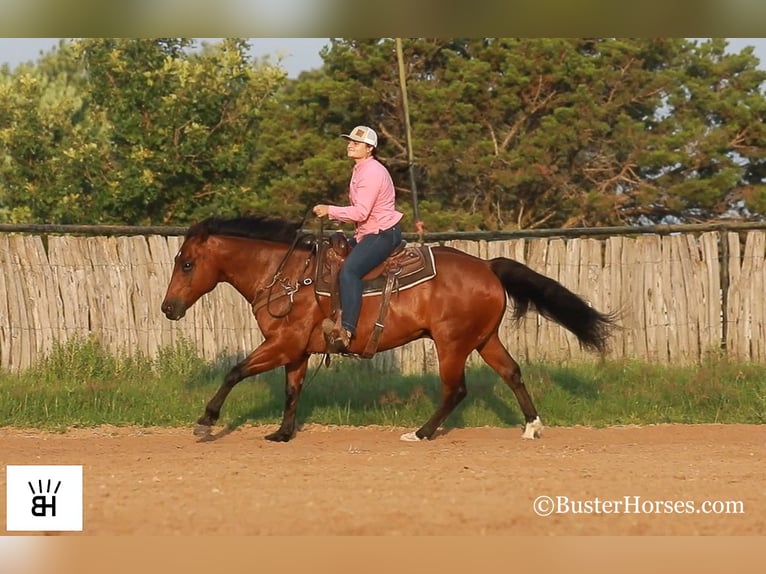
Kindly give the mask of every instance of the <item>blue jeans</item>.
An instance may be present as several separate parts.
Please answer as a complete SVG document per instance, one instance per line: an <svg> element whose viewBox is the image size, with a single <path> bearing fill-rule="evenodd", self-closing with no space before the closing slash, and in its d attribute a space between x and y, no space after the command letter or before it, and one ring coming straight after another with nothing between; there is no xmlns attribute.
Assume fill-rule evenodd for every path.
<svg viewBox="0 0 766 574"><path fill-rule="evenodd" d="M341 269L339 278L340 288L340 299L342 314L342 327L347 330L353 335L356 331L356 326L361 308L363 284L362 277L371 270L383 262L402 241L402 232L400 226L397 224L391 228L378 233L364 236L358 244L353 239L349 242L353 247Z"/></svg>

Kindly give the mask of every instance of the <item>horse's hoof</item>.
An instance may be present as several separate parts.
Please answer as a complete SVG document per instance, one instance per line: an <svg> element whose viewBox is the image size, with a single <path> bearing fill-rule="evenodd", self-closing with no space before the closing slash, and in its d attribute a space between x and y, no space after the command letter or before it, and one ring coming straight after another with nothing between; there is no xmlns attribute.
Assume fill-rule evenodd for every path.
<svg viewBox="0 0 766 574"><path fill-rule="evenodd" d="M400 440L401 440L405 442L419 442L426 439L419 438L414 430L411 432L403 434L400 436Z"/></svg>
<svg viewBox="0 0 766 574"><path fill-rule="evenodd" d="M522 438L530 440L541 438L543 426L539 416L530 422L526 423Z"/></svg>
<svg viewBox="0 0 766 574"><path fill-rule="evenodd" d="M265 436L265 439L274 442L288 442L292 438L291 434L277 431L277 432L272 433Z"/></svg>
<svg viewBox="0 0 766 574"><path fill-rule="evenodd" d="M197 424L193 431L194 436L201 438L206 438L210 436L212 432L212 427L209 425Z"/></svg>

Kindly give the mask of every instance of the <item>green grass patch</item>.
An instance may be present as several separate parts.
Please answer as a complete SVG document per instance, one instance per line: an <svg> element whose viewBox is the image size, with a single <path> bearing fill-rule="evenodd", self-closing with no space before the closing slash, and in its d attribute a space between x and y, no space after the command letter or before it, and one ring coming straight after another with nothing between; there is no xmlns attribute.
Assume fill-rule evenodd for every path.
<svg viewBox="0 0 766 574"><path fill-rule="evenodd" d="M185 340L161 351L156 358L137 356L112 356L93 340L72 340L57 347L35 366L20 374L0 373L0 426L58 429L104 425L189 426L195 422L237 358L224 357L212 363L200 359L193 344ZM766 365L731 363L718 356L700 365L679 367L625 361L573 364L522 364L525 382L545 424L553 426L676 423L763 423L766 419ZM440 381L436 375L411 377L378 371L370 361L344 359L308 373L298 412L299 423L419 427L432 415L440 400ZM520 426L523 420L514 395L491 369L484 367L467 370L468 397L448 419L445 427ZM284 397L282 369L242 381L231 393L223 409L220 423L233 427L249 424L275 424L281 420Z"/></svg>

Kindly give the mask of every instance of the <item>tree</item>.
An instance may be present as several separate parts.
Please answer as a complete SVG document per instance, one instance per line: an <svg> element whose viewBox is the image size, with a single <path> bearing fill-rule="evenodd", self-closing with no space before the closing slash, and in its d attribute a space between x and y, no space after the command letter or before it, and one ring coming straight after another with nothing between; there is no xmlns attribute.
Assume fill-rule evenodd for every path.
<svg viewBox="0 0 766 574"><path fill-rule="evenodd" d="M724 40L585 38L552 39L476 38L416 38L403 41L421 216L428 230L497 229L703 221L724 217L763 218L766 213L766 78L751 50L728 55ZM71 223L184 224L204 217L253 211L300 218L317 202L346 203L350 167L340 135L359 123L373 126L380 135L379 157L392 172L407 229L414 230L408 159L394 39L333 39L322 53L324 66L290 81L279 67L250 59L243 39L229 39L199 48L186 38L122 39L99 38L67 43L35 65L0 72L0 220Z"/></svg>
<svg viewBox="0 0 766 574"><path fill-rule="evenodd" d="M695 50L684 52L677 63L679 81L666 95L667 112L656 128L662 146L646 150L642 156L646 169L643 195L629 209L653 220L669 215L686 221L715 219L723 216L738 217L762 216L766 214L766 104L763 89L766 73L755 68L757 61L750 49L736 55L726 55L724 39L714 39Z"/></svg>
<svg viewBox="0 0 766 574"><path fill-rule="evenodd" d="M77 42L76 48L83 58L89 77L89 95L94 111L110 129L110 161L104 184L108 188L106 209L115 219L135 223L187 223L212 214L225 215L245 210L254 203L244 180L255 151L260 107L284 81L285 74L281 69L267 65L255 65L247 54L248 43L241 39L227 39L198 53L191 50L194 41L182 38L155 39L87 39Z"/></svg>
<svg viewBox="0 0 766 574"><path fill-rule="evenodd" d="M758 211L763 191L763 93L758 90L766 78L751 53L725 55L722 40L698 45L683 39L418 39L405 40L404 47L422 215L428 229L515 228L597 225L714 218L739 205ZM335 39L323 54L324 66L319 72L304 75L271 102L263 133L271 143L258 168L265 190L286 196L346 200L341 159L333 136L358 123L370 124L381 134L381 157L391 170L404 207L410 194L404 129L393 40ZM293 134L299 153L274 145L286 128ZM308 162L304 152L309 148L316 162Z"/></svg>
<svg viewBox="0 0 766 574"><path fill-rule="evenodd" d="M58 53L44 57L38 66L22 66L13 73L0 76L0 197L0 220L11 222L36 222L79 223L86 217L100 213L101 203L96 189L104 158L105 141L104 130L87 114L87 102L83 92L84 78L80 67L67 45L62 44Z"/></svg>

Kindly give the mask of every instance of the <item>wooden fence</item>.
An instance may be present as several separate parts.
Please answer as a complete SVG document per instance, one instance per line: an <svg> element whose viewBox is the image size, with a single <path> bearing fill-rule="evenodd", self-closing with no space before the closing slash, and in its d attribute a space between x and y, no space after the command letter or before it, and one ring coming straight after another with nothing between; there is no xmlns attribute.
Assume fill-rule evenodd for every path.
<svg viewBox="0 0 766 574"><path fill-rule="evenodd" d="M554 236L444 240L440 242L486 259L501 256L515 259L567 286L604 312L620 312L622 328L614 334L609 356L663 363L697 363L711 353L724 352L736 360L766 362L766 264L766 233L763 229L715 230L698 232L596 236ZM54 344L76 336L93 336L114 353L141 352L149 356L183 338L195 342L202 356L210 360L240 358L263 340L246 302L226 283L201 299L179 323L166 320L160 309L175 255L182 241L181 235L135 235L83 236L67 234L0 233L0 368L12 371L24 370L52 349ZM508 317L501 326L501 337L515 358L527 361L576 361L596 359L579 347L575 338L561 327L532 313L516 325ZM422 340L374 357L380 367L410 374L437 371L432 341ZM471 362L480 360L474 352Z"/></svg>

